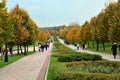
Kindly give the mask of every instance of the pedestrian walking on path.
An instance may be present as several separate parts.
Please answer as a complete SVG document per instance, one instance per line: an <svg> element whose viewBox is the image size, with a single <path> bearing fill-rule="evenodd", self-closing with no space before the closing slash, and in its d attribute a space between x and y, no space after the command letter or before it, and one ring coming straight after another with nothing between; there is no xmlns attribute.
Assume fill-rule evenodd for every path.
<svg viewBox="0 0 120 80"><path fill-rule="evenodd" d="M41 49L41 43L38 43L38 50L40 53Z"/></svg>
<svg viewBox="0 0 120 80"><path fill-rule="evenodd" d="M77 50L79 50L79 46L80 46L78 42L77 44Z"/></svg>
<svg viewBox="0 0 120 80"><path fill-rule="evenodd" d="M120 61L120 56L117 56L116 54L116 59L113 58L113 55L105 53L95 52L87 50L82 50L84 49L78 48L80 49L76 51L79 52L84 52L90 54L97 54L101 56L103 57L101 58L111 61ZM74 50L75 50L73 45L66 46L65 44L65 46L70 48ZM62 39L57 39L63 44L64 46L64 41Z"/></svg>
<svg viewBox="0 0 120 80"><path fill-rule="evenodd" d="M117 51L117 44L115 43L114 42L111 49L114 57L114 59L116 59Z"/></svg>
<svg viewBox="0 0 120 80"><path fill-rule="evenodd" d="M33 54L25 57L13 63L2 68L0 68L0 80L45 80L46 75L49 62L49 58L52 50L52 43L50 47L47 51L45 51L41 54ZM38 53L40 52L35 52Z"/></svg>
<svg viewBox="0 0 120 80"><path fill-rule="evenodd" d="M47 51L48 48L48 43L46 42L44 46Z"/></svg>
<svg viewBox="0 0 120 80"><path fill-rule="evenodd" d="M83 51L85 48L85 42L83 42L82 45Z"/></svg>
<svg viewBox="0 0 120 80"><path fill-rule="evenodd" d="M44 52L45 44L41 44L41 51Z"/></svg>

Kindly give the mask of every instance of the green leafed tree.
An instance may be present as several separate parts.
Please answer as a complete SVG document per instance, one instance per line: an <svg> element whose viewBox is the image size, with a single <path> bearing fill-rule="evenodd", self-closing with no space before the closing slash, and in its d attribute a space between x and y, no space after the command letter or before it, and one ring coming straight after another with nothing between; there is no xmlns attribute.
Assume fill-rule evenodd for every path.
<svg viewBox="0 0 120 80"><path fill-rule="evenodd" d="M31 45L31 43L34 47L33 46L33 51L35 51L35 43L38 39L38 35L39 31L38 32L38 27L35 23L30 17L27 24L27 28L28 30L30 35L27 41L27 45Z"/></svg>
<svg viewBox="0 0 120 80"><path fill-rule="evenodd" d="M89 45L89 41L91 41L91 27L89 23L89 22L86 21L82 26L82 28L81 33L82 31L81 35L82 41L86 43L87 41L88 43L88 47L91 47Z"/></svg>
<svg viewBox="0 0 120 80"><path fill-rule="evenodd" d="M6 0L2 0L2 2L0 4L0 38L1 40L0 41L6 45L6 48L7 50L8 44L7 46L8 42L10 42L11 41L14 35L13 34L14 26L13 28L14 25L12 17L11 17L7 11L6 4ZM8 62L8 51L6 50L5 57L5 62Z"/></svg>
<svg viewBox="0 0 120 80"><path fill-rule="evenodd" d="M99 36L95 33L97 33L97 26L98 24L97 17L93 17L90 22L91 30L91 36L92 34L91 39L93 42L93 49L94 47L94 40L97 44L96 50L98 51L99 49L99 40L97 36Z"/></svg>
<svg viewBox="0 0 120 80"><path fill-rule="evenodd" d="M109 26L107 21L108 19L106 16L105 12L102 11L97 17L97 21L98 23L96 27L97 27L97 31L96 32L97 36L96 36L99 42L103 44L103 50L105 50L105 47L104 43L108 41L108 34Z"/></svg>
<svg viewBox="0 0 120 80"><path fill-rule="evenodd" d="M118 42L116 43L120 42L120 1L116 2L118 3L111 3L106 10L106 12L109 16L108 22L110 27L108 33L108 37L109 41L114 42Z"/></svg>

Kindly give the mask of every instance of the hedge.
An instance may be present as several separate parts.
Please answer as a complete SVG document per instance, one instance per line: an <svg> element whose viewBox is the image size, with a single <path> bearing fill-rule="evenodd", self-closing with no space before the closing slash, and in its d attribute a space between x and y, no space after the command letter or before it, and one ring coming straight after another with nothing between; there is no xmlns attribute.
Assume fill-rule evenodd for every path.
<svg viewBox="0 0 120 80"><path fill-rule="evenodd" d="M89 54L82 53L78 54L65 54L61 55L58 57L58 61L62 62L66 62L79 61L85 60L86 61L92 60L93 61L98 60L102 60L102 57L99 55L93 54Z"/></svg>

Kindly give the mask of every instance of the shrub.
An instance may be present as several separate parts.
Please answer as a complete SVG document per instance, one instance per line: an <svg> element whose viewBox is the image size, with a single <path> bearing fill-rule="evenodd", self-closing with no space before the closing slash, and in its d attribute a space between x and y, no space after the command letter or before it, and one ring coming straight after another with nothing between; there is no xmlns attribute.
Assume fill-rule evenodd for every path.
<svg viewBox="0 0 120 80"><path fill-rule="evenodd" d="M76 55L75 53L74 57L75 55L75 59L73 60L78 61L84 60L83 59L83 55Z"/></svg>
<svg viewBox="0 0 120 80"><path fill-rule="evenodd" d="M63 62L69 62L74 61L74 58L72 56L68 55L64 55L66 54L62 55L58 57L58 61Z"/></svg>
<svg viewBox="0 0 120 80"><path fill-rule="evenodd" d="M63 64L59 64L55 67L54 72L54 79L57 80L66 80L66 78L68 78L68 75L70 78L69 74L66 74L70 71L65 67L67 65Z"/></svg>
<svg viewBox="0 0 120 80"><path fill-rule="evenodd" d="M102 60L102 57L100 55L94 54L92 61L93 60Z"/></svg>
<svg viewBox="0 0 120 80"><path fill-rule="evenodd" d="M93 60L91 61L98 60L102 60L101 56L94 54L95 55L91 54L86 54L80 53L82 54L73 54L63 55L58 57L58 61L62 62L66 62L79 61L86 60L84 61Z"/></svg>
<svg viewBox="0 0 120 80"><path fill-rule="evenodd" d="M113 72L109 74L110 69L112 70L109 64L110 63L112 64L112 68L115 70L117 70L120 66L119 61L118 63L116 62L104 62L96 61L98 62L94 61L90 61L92 62L86 61L88 62L83 61L81 62L70 62L66 64L66 63L61 64L56 66L56 68L54 70L54 79L57 80L120 80L120 73L117 73L117 71L114 75L114 72ZM89 68L91 70L93 69L94 70L99 72L89 72L87 68ZM107 69L106 68L106 64L107 66L108 64ZM116 67L114 68L113 66L115 65ZM104 63L105 65L101 65ZM95 65L98 65L99 63L99 66L97 66ZM91 67L89 66L94 65ZM97 67L95 69L95 66ZM85 68L80 68L83 67Z"/></svg>

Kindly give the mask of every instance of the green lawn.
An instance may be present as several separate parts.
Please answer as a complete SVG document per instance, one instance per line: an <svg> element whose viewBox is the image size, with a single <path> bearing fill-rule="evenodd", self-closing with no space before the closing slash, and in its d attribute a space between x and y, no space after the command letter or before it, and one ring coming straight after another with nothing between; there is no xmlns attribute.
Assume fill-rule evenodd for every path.
<svg viewBox="0 0 120 80"><path fill-rule="evenodd" d="M99 51L95 51L97 50L94 48L87 48L87 50L94 51L95 52L99 52L103 53L112 54L111 48L110 47L106 47L106 49L104 51L103 48L102 49L100 46ZM120 57L120 51L118 49L117 51L117 55L119 55Z"/></svg>
<svg viewBox="0 0 120 80"><path fill-rule="evenodd" d="M93 43L91 42L89 42L90 46L90 48L86 48L86 50L90 50L91 51L104 53L112 54L111 47L112 47L112 43L108 42L105 43L105 50L103 50L103 45L101 44L99 44L99 49L100 50L96 51L96 43L94 41L94 49L93 47ZM120 52L118 48L117 49L117 55L119 55L120 57ZM81 48L83 47L81 46L80 46ZM88 45L87 43L86 45Z"/></svg>
<svg viewBox="0 0 120 80"><path fill-rule="evenodd" d="M58 67L60 68L56 70L56 73L55 70L57 67L57 66L61 66L63 63L67 63L65 62L60 62L59 63L58 58L62 55L74 54L72 55L76 54L76 51L73 50L61 44L57 39L56 37L54 40L52 52L53 54L51 56L50 63L48 71L47 80L55 80L55 75L59 74L59 69L63 67ZM112 54L112 53L109 46L107 46L105 51L103 51L102 46L100 46L99 51L100 52L102 52ZM93 51L96 51L95 47L93 50L92 46L91 44L91 48L87 49L89 48L86 49ZM65 72L60 70L60 76L65 76L61 74L61 72ZM69 58L70 57L66 57L66 59L71 59L71 57ZM72 61L71 63L75 64L77 63ZM108 61L106 60L100 60L101 62L104 61ZM68 80L66 79L61 79L64 80ZM84 62L87 63L87 61ZM80 62L79 60L78 62ZM61 80L60 78L59 80ZM78 80L77 78L76 80Z"/></svg>
<svg viewBox="0 0 120 80"><path fill-rule="evenodd" d="M24 54L20 54L20 55L14 54L12 57L9 54L8 59L9 61L8 62L4 62L4 56L2 56L3 57L3 59L1 60L1 58L0 58L0 68L4 67L4 66L6 66L6 65L10 64L20 59L27 56L33 54L34 52L28 52L26 56ZM1 57L1 56L0 56Z"/></svg>
<svg viewBox="0 0 120 80"><path fill-rule="evenodd" d="M53 76L54 69L56 66L57 65L60 63L62 63L57 60L57 59L60 54L64 54L75 53L75 51L71 49L66 47L59 42L57 38L53 39L55 40L53 44L52 54L53 53L52 55L51 55L49 68L47 78L47 80L54 80L54 76L53 78L54 74Z"/></svg>
<svg viewBox="0 0 120 80"><path fill-rule="evenodd" d="M55 67L58 63L61 63L59 62L58 61L56 56L55 58L52 54L51 57L49 68L48 73L47 80L54 80L53 73L53 71Z"/></svg>

